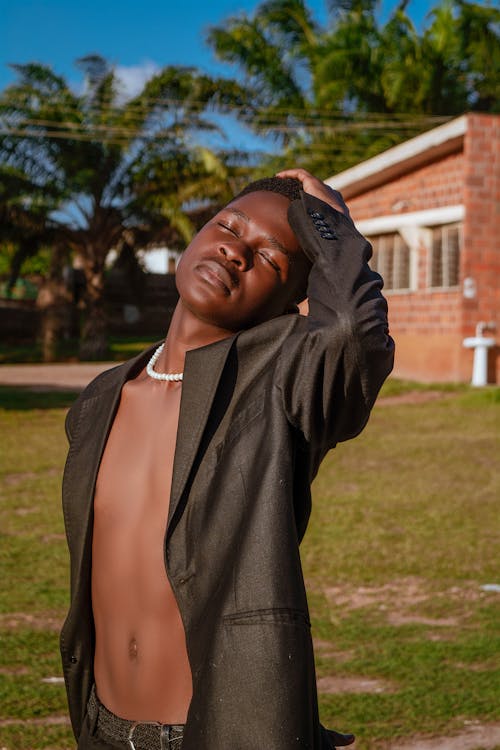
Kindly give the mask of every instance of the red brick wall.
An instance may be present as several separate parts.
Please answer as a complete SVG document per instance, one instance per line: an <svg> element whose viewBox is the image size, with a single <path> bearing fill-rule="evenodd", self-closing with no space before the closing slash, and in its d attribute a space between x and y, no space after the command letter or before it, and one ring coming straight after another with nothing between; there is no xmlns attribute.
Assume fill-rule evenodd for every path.
<svg viewBox="0 0 500 750"><path fill-rule="evenodd" d="M464 190L463 186L464 154L459 152L447 156L358 196L349 199L351 213L355 221L378 216L417 211L463 203Z"/></svg>
<svg viewBox="0 0 500 750"><path fill-rule="evenodd" d="M496 331L486 333L500 342L500 116L470 114L468 118L464 149L465 162L464 171L464 199L466 215L463 243L463 275L474 279L477 291L476 299L463 299L461 329L462 336L474 335L477 322L495 322ZM497 346L490 354L490 378L500 384L500 350ZM472 366L472 351L462 353L462 371L469 373Z"/></svg>
<svg viewBox="0 0 500 750"><path fill-rule="evenodd" d="M395 372L397 376L426 381L447 381L470 380L473 352L462 347L462 338L473 334L478 321L495 321L497 326L496 337L500 339L500 117L488 115L468 115L463 150L444 157L350 199L349 204L354 221L386 215L418 211L464 203L466 214L464 224L459 289L433 292L427 288L428 261L426 247L419 247L417 292L388 293L390 324L397 346ZM500 348L490 353L490 382L500 382ZM465 300L462 291L463 279L469 275L475 280L477 288L476 300Z"/></svg>
<svg viewBox="0 0 500 750"><path fill-rule="evenodd" d="M421 285L417 291L409 293L401 293L387 292L390 328L396 342L396 357L394 374L399 377L427 382L445 382L462 380L461 361L462 352L461 348L462 337L460 333L461 319L461 290L455 290L432 292ZM424 266L426 262L425 248L420 248L419 259L419 266Z"/></svg>

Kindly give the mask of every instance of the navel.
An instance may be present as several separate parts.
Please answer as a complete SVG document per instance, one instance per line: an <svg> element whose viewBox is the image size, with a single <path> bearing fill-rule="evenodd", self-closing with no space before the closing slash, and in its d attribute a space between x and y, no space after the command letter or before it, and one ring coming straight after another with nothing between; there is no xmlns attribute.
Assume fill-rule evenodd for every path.
<svg viewBox="0 0 500 750"><path fill-rule="evenodd" d="M129 642L128 652L129 654L129 658L132 660L136 660L138 657L138 648L136 638L132 637Z"/></svg>

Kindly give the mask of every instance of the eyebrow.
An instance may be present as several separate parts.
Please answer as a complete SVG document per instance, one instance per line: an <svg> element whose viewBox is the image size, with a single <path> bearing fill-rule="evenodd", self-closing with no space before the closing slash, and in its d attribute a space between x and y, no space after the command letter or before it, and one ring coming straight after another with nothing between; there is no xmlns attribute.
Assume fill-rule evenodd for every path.
<svg viewBox="0 0 500 750"><path fill-rule="evenodd" d="M271 246L281 252L287 256L291 255L290 254L286 247L276 238L272 236L266 236L265 239ZM250 217L238 208L233 208L231 207L226 209L226 210L242 219L247 223L249 223L252 221Z"/></svg>

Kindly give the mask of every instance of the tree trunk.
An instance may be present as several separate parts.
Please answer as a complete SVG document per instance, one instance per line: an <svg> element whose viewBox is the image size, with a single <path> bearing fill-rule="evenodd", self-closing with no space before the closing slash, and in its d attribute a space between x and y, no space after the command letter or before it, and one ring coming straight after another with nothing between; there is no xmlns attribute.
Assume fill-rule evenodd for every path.
<svg viewBox="0 0 500 750"><path fill-rule="evenodd" d="M79 352L80 360L101 360L109 357L108 323L104 306L104 268L97 268L95 266L91 268L85 267L85 273L87 284L85 295L86 318L83 328Z"/></svg>
<svg viewBox="0 0 500 750"><path fill-rule="evenodd" d="M70 304L64 285L58 280L50 277L44 281L37 298L37 305L41 314L41 322L39 335L42 347L42 357L44 362L54 362L57 358L58 344L67 332L67 323L70 313Z"/></svg>

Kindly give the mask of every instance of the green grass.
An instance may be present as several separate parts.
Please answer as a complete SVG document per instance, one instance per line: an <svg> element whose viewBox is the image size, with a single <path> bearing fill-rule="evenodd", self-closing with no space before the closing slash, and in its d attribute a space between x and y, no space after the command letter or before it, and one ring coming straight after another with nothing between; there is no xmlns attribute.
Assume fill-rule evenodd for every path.
<svg viewBox="0 0 500 750"><path fill-rule="evenodd" d="M500 389L443 388L442 398L424 403L377 406L364 433L354 441L339 445L326 459L314 485L314 510L302 553L309 594L314 637L320 641L316 652L318 676L380 680L382 692L319 694L323 723L357 734L356 750L373 750L417 734L440 735L462 730L465 721L498 722L500 679L497 656L500 651L498 594L482 591L481 584L498 582L498 498L500 494ZM50 722L67 714L63 685L41 682L48 677L60 676L57 629L63 618L68 598L67 557L60 506L60 477L66 449L62 420L73 395L0 388L0 474L2 489L0 512L0 573L3 584L0 596L0 698L3 719L12 721L0 727L0 747L10 750L48 748L60 750L74 746L69 727ZM389 395L415 390L414 384L393 383L384 388Z"/></svg>
<svg viewBox="0 0 500 750"><path fill-rule="evenodd" d="M150 336L133 337L121 336L110 337L110 352L105 361L122 361L138 354L152 344L161 339L165 335L160 332L156 335ZM38 363L42 361L42 349L39 342L11 343L0 342L0 364L31 363ZM59 343L57 355L57 361L65 362L72 361L79 361L78 355L79 341L75 340L70 340Z"/></svg>
<svg viewBox="0 0 500 750"><path fill-rule="evenodd" d="M65 408L70 406L77 396L77 392L65 391L33 391L28 387L16 387L0 385L0 409L12 411L26 411Z"/></svg>
<svg viewBox="0 0 500 750"><path fill-rule="evenodd" d="M388 738L406 737L416 733L438 734L463 730L464 720L494 721L500 717L500 669L497 659L500 647L498 594L483 592L480 585L499 581L498 563L500 475L500 389L459 389L435 402L376 407L365 433L355 440L341 445L327 457L314 484L314 511L301 554L311 594L312 624L318 638L332 645L332 656L318 654L318 676L362 676L386 680L389 688L383 693L320 695L320 705L325 721L358 734L357 748L377 748Z"/></svg>
<svg viewBox="0 0 500 750"><path fill-rule="evenodd" d="M463 392L469 390L469 386L462 383L426 383L389 377L385 382L381 390L381 396L397 396L412 392L422 392L437 391L447 393Z"/></svg>
<svg viewBox="0 0 500 750"><path fill-rule="evenodd" d="M2 449L0 453L0 573L3 584L0 590L0 704L2 708L2 719L39 719L67 714L62 685L42 683L42 679L61 675L58 651L58 631L68 600L68 562L60 504L60 478L66 450L63 422L66 409L75 394L49 392L39 393L3 387L0 391L0 429L2 436ZM18 723L0 727L0 747L12 750L49 747L64 748L74 746L67 726L42 726Z"/></svg>

